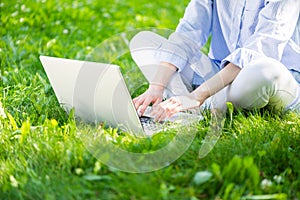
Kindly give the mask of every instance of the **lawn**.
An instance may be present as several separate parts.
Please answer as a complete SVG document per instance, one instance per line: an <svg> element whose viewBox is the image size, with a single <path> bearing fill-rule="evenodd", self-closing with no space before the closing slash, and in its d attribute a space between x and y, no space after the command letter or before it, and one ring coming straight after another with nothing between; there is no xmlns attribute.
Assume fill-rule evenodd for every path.
<svg viewBox="0 0 300 200"><path fill-rule="evenodd" d="M175 29L176 25L183 14L188 1L170 0L166 1L132 0L123 1L93 0L84 1L70 0L60 1L56 0L27 0L14 2L6 0L1 0L0 5L0 37L0 72L0 199L119 199L142 200L163 199L161 200L185 199L189 200L204 199L300 199L300 115L291 112L281 113L273 113L267 110L259 110L248 112L230 110L225 119L221 135L211 152L206 156L200 159L198 155L203 142L211 127L211 117L209 113L204 113L204 120L194 125L195 135L193 141L180 158L160 169L145 173L127 173L107 165L92 155L82 137L85 128L78 125L72 112L67 115L58 103L45 73L39 60L39 55L45 55L84 60L96 49L100 60L113 62L120 65L131 93L135 95L139 94L147 85L140 75L131 59L125 46L120 45L119 40L124 34L129 37L138 30L155 29L165 33ZM152 138L139 139L125 133L120 133L113 129L100 127L91 127L92 131L103 133L117 147L137 153L154 152L170 143L174 137L173 132L163 132ZM188 135L188 129L182 131ZM207 47L202 50L207 53ZM141 87L137 88L136 81ZM115 46L111 47L112 42Z"/></svg>

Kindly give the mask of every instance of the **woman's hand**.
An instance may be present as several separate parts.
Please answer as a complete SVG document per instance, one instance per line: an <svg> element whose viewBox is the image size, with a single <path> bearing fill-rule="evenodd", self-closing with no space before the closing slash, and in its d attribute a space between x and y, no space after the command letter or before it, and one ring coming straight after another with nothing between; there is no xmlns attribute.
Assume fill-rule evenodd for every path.
<svg viewBox="0 0 300 200"><path fill-rule="evenodd" d="M191 94L190 94L186 96L176 96L169 99L155 106L153 106L153 110L151 114L154 118L155 121L162 121L181 111L184 111L193 108L198 107L204 102L197 101L195 97Z"/></svg>
<svg viewBox="0 0 300 200"><path fill-rule="evenodd" d="M173 74L177 71L177 67L170 63L165 62L161 62L157 67L158 67L156 71L154 70L155 74L156 75L149 80L150 84L149 88L141 95L137 97L133 100L136 110L138 110L140 116L143 115L147 107L151 104L154 106L162 102L163 98L163 94L164 90Z"/></svg>
<svg viewBox="0 0 300 200"><path fill-rule="evenodd" d="M143 115L146 109L151 103L155 106L162 102L163 98L163 95L164 87L160 85L152 85L150 84L149 88L142 94L139 96L133 99L134 104L136 109L140 113L137 113L141 116Z"/></svg>

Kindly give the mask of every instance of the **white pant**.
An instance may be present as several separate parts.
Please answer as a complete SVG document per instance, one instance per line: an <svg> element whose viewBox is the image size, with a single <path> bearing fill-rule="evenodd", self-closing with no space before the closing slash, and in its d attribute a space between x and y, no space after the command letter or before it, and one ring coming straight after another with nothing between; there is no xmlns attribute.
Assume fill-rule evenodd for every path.
<svg viewBox="0 0 300 200"><path fill-rule="evenodd" d="M261 108L267 106L277 109L291 109L300 111L300 86L285 66L276 60L270 58L266 58L254 62L243 68L235 79L231 84L220 91L207 100L205 106L211 105L218 108L226 108L226 102L228 101L232 102L235 107L248 109L257 108ZM131 40L130 47L132 57L150 83L155 72L155 67L160 62L155 57L155 52L166 39L152 32L140 32ZM218 68L215 63L210 60L206 55L203 54L199 56L197 63L197 68L191 65L187 65L180 73L178 72L174 74L165 90L165 97L168 98L175 95L185 95L192 91L193 87L192 84L194 73L201 74L201 67L208 69L215 74Z"/></svg>

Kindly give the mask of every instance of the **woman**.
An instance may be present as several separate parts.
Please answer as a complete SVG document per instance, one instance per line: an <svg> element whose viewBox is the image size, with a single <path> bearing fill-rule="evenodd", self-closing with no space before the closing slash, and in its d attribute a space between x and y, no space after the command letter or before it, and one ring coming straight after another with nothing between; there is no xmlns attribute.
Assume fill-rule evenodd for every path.
<svg viewBox="0 0 300 200"><path fill-rule="evenodd" d="M294 0L212 0L192 0L186 8L184 16L180 21L175 32L166 39L152 32L140 32L132 40L130 46L132 56L150 83L149 87L146 92L134 99L135 106L142 115L149 104L154 104L153 115L158 122L180 111L199 106L213 104L214 108L224 109L227 101L232 102L235 107L249 109L269 106L275 109L285 109L300 110L300 0ZM200 48L207 42L210 35L211 41L208 57L200 52ZM162 102L164 97L169 99Z"/></svg>

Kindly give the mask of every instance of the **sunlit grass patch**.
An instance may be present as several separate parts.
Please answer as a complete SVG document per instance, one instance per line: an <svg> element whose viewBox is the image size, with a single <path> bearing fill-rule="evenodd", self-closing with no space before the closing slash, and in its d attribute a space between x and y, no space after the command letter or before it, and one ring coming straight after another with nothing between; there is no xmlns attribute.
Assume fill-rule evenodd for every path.
<svg viewBox="0 0 300 200"><path fill-rule="evenodd" d="M232 112L227 115L221 137L213 149L206 157L198 159L199 150L210 127L210 113L204 113L204 118L196 126L197 131L194 140L187 150L179 159L162 169L153 172L138 174L124 173L108 166L96 159L87 148L82 138L83 130L76 121L72 113L67 113L60 107L46 75L38 59L39 55L44 55L83 60L104 41L114 36L147 28L174 29L183 13L188 1L171 0L167 1L105 1L59 1L29 0L13 2L2 0L0 4L0 57L0 181L0 199L179 199L300 199L300 181L300 119L299 115L291 112L276 114L265 110L246 112ZM138 138L118 130L98 125L86 133L103 133L117 147L136 153L151 153L168 145L176 135L173 131L159 133L152 137ZM112 59L113 63L119 65L132 96L136 96L147 88L147 83L130 58L129 51ZM209 50L207 45L203 51Z"/></svg>

